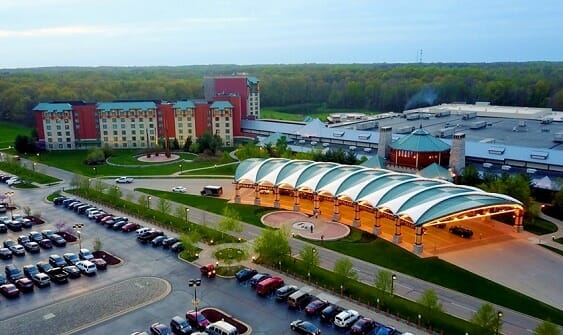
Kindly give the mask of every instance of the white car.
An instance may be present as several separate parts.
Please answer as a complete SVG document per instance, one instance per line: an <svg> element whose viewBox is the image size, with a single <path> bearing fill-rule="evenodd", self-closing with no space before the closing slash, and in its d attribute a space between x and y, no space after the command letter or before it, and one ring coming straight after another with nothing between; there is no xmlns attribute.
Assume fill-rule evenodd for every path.
<svg viewBox="0 0 563 335"><path fill-rule="evenodd" d="M342 328L346 328L351 326L354 322L358 320L360 316L358 312L354 310L349 309L341 312L335 316L334 322L335 326Z"/></svg>
<svg viewBox="0 0 563 335"><path fill-rule="evenodd" d="M9 186L18 184L22 182L19 178L15 177L14 177L10 179L9 178L6 182L8 186L9 184Z"/></svg>
<svg viewBox="0 0 563 335"><path fill-rule="evenodd" d="M133 182L133 178L124 176L120 177L119 177L115 179L115 182L118 183L131 183Z"/></svg>
<svg viewBox="0 0 563 335"><path fill-rule="evenodd" d="M176 186L172 188L172 190L173 192L184 193L186 192L186 188L182 186Z"/></svg>
<svg viewBox="0 0 563 335"><path fill-rule="evenodd" d="M88 261L94 258L94 256L90 250L85 248L81 248L79 254L79 258L82 260L88 260Z"/></svg>
<svg viewBox="0 0 563 335"><path fill-rule="evenodd" d="M97 269L96 265L92 262L88 260L84 260L77 262L75 265L80 271L86 274L93 274L97 273Z"/></svg>
<svg viewBox="0 0 563 335"><path fill-rule="evenodd" d="M136 234L139 235L143 234L144 233L152 230L152 228L146 227L142 227L144 228L140 228L136 230Z"/></svg>

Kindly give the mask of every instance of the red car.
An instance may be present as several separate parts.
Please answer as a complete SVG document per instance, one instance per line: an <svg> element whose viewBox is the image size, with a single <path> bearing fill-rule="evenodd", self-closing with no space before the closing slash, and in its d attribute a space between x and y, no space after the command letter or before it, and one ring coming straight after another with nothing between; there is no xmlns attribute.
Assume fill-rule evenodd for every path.
<svg viewBox="0 0 563 335"><path fill-rule="evenodd" d="M212 278L216 276L216 272L215 267L212 263L200 267L200 271L202 275L208 277L208 278Z"/></svg>
<svg viewBox="0 0 563 335"><path fill-rule="evenodd" d="M93 258L95 259L91 259L90 261L95 264L97 269L100 270L106 270L107 268L107 262L104 260L100 258Z"/></svg>
<svg viewBox="0 0 563 335"><path fill-rule="evenodd" d="M186 318L189 324L194 328L201 329L205 329L210 323L208 319L199 311L197 312L197 316L195 311L188 311L186 314Z"/></svg>
<svg viewBox="0 0 563 335"><path fill-rule="evenodd" d="M323 309L329 305L330 304L326 301L321 299L316 299L311 302L305 307L305 312L309 315L316 315L320 313Z"/></svg>
<svg viewBox="0 0 563 335"><path fill-rule="evenodd" d="M13 284L6 284L1 286L0 287L0 291L5 297L12 298L18 297L20 293L19 289Z"/></svg>
<svg viewBox="0 0 563 335"><path fill-rule="evenodd" d="M124 232L129 232L134 231L142 227L141 226L141 225L137 223L131 222L128 223L121 227L121 230Z"/></svg>
<svg viewBox="0 0 563 335"><path fill-rule="evenodd" d="M32 280L26 277L24 278L22 278L15 281L15 284L18 290L22 292L29 292L33 291L34 287L34 284Z"/></svg>

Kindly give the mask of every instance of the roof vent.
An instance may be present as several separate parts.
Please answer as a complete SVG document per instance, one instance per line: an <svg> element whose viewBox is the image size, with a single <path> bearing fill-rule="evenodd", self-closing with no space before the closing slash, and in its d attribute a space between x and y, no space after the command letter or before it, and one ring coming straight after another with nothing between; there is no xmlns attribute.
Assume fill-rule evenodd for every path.
<svg viewBox="0 0 563 335"><path fill-rule="evenodd" d="M364 134L359 134L358 137L360 140L369 140L371 136L371 134L367 133L362 133Z"/></svg>
<svg viewBox="0 0 563 335"><path fill-rule="evenodd" d="M504 147L492 146L493 147L489 147L488 152L489 154L502 155L504 154L505 150L505 148Z"/></svg>
<svg viewBox="0 0 563 335"><path fill-rule="evenodd" d="M545 160L548 158L549 154L548 152L538 151L532 151L532 152L530 155L530 156L532 159Z"/></svg>
<svg viewBox="0 0 563 335"><path fill-rule="evenodd" d="M333 134L334 137L341 137L346 133L343 131L334 131Z"/></svg>

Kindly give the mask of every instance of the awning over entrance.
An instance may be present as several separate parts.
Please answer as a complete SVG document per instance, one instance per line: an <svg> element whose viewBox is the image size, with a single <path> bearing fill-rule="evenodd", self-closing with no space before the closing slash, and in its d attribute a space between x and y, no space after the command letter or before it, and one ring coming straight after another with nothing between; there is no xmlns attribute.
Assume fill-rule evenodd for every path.
<svg viewBox="0 0 563 335"><path fill-rule="evenodd" d="M438 222L442 218L449 217L457 213L494 207L495 206L510 207L523 210L521 202L505 195L485 192L477 188L452 184L442 180L425 178L415 175L359 166L344 165L328 162L318 162L278 158L262 159L246 159L240 163L235 174L235 183L242 184L265 185L290 189L305 190L315 193L345 199L386 212L412 222L415 227Z"/></svg>

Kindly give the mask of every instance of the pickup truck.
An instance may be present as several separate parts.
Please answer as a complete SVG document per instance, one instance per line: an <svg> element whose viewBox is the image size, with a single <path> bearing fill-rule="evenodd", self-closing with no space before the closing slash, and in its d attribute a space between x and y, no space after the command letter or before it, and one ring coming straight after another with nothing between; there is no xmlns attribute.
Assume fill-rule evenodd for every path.
<svg viewBox="0 0 563 335"><path fill-rule="evenodd" d="M199 268L202 275L208 277L208 278L212 278L216 276L216 272L215 267L213 264L210 263Z"/></svg>
<svg viewBox="0 0 563 335"><path fill-rule="evenodd" d="M118 183L131 183L133 182L133 178L129 177L121 176L123 177L119 177L115 179L115 182Z"/></svg>
<svg viewBox="0 0 563 335"><path fill-rule="evenodd" d="M64 283L68 281L68 273L61 268L57 267L55 267L47 272L47 274L50 278L52 282L60 283Z"/></svg>

